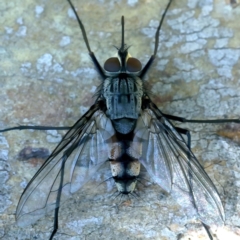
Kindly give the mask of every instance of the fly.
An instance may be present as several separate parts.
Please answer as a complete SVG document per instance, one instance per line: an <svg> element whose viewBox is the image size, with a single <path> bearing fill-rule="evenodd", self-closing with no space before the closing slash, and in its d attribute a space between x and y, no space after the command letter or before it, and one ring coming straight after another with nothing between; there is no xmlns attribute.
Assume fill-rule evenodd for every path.
<svg viewBox="0 0 240 240"><path fill-rule="evenodd" d="M49 239L52 240L58 229L58 216L60 203L77 191L105 164L109 164L118 191L122 194L134 193L142 166L146 169L152 180L156 183L167 193L171 193L174 189L180 191L187 196L199 219L205 228L210 239L213 239L208 227L213 223L223 223L225 218L224 211L217 189L194 155L191 150L191 137L188 130L174 126L169 120L182 122L203 123L220 123L231 122L240 123L240 119L198 120L189 120L179 117L162 113L150 99L143 79L153 63L157 53L159 42L159 35L163 20L173 0L170 0L159 23L155 36L155 45L153 54L143 68L141 62L127 53L130 47L125 44L124 33L124 17L121 18L122 33L121 44L117 49L117 56L107 59L103 69L91 49L84 26L72 3L68 0L80 27L87 49L95 67L102 79L102 83L99 89L96 102L89 109L71 128L67 127L22 126L1 130L0 132L13 130L32 129L44 130L49 129L69 129L66 135L30 181L24 191L19 201L16 212L16 220L21 227L35 222L49 211L54 209L54 227ZM182 134L187 136L187 141L183 138Z"/></svg>

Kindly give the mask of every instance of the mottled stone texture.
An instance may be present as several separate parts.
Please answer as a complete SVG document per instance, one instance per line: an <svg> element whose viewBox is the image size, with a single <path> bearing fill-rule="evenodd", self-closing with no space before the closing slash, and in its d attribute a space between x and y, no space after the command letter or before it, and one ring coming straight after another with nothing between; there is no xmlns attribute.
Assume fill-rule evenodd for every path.
<svg viewBox="0 0 240 240"><path fill-rule="evenodd" d="M28 0L16 1L0 0L0 128L4 128L21 124L65 126L72 125L89 107L95 101L92 97L100 81L89 58L81 32L67 2L63 0ZM155 63L146 79L154 101L163 112L193 119L240 118L240 33L239 29L240 7L223 0L175 0L165 19L160 36L160 45ZM140 186L138 192L139 198L115 198L112 194L115 189L109 192L99 187L98 183L94 183L65 203L60 215L59 230L55 239L145 239L208 239L201 224L185 214L170 197L162 196L157 185ZM153 50L155 30L167 1L133 0L121 1L95 0L83 1L73 1L84 23L92 49L101 63L116 52L114 46L120 45L120 18L124 14L126 23L126 43L131 45L130 54L146 63ZM7 240L18 239L48 239L52 225L52 214L33 225L23 229L15 225L14 215L19 198L24 188L43 161L36 157L27 161L19 161L19 152L26 147L53 149L61 138L62 132L14 131L0 135L0 237ZM218 188L225 209L226 217L225 226L211 230L221 239L238 239L240 220L240 126L235 124L181 124L192 132L192 149Z"/></svg>

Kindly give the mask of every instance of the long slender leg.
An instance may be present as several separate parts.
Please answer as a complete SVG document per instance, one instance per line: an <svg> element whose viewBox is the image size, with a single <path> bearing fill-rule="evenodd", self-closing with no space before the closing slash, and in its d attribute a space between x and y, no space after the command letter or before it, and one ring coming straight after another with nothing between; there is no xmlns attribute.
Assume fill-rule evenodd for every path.
<svg viewBox="0 0 240 240"><path fill-rule="evenodd" d="M54 227L50 237L49 240L52 240L54 236L58 229L58 216L60 203L62 190L64 177L65 161L67 160L67 156L65 156L62 161L62 164L60 174L60 181L59 188L57 193L56 206L54 214Z"/></svg>
<svg viewBox="0 0 240 240"><path fill-rule="evenodd" d="M164 116L169 119L172 120L184 123L188 122L191 123L240 123L240 119L221 119L205 120L193 120L180 117L172 115L166 114L163 113Z"/></svg>
<svg viewBox="0 0 240 240"><path fill-rule="evenodd" d="M159 23L159 25L156 32L155 37L155 43L154 52L152 56L150 58L147 63L142 70L139 76L142 80L146 74L147 70L148 71L152 64L156 56L159 44L159 35L162 24L166 14L172 2L172 0L170 0L165 10Z"/></svg>
<svg viewBox="0 0 240 240"><path fill-rule="evenodd" d="M194 120L188 119L181 117L176 116L167 114L163 114L165 117L171 120L180 122L185 123L189 122L190 123L240 123L240 119L222 119L204 120ZM28 129L37 130L68 130L72 127L68 126L59 127L49 126L31 126L19 125L19 126L0 130L0 132L5 132L15 130L24 130ZM183 134L188 135L187 132L184 132L178 131ZM182 130L184 130L183 128Z"/></svg>
<svg viewBox="0 0 240 240"><path fill-rule="evenodd" d="M212 233L211 235L209 228L210 230L210 227L204 223L202 222L201 222L204 228L207 233L208 236L210 240L213 240Z"/></svg>
<svg viewBox="0 0 240 240"><path fill-rule="evenodd" d="M190 188L192 188L192 182L191 165L190 157L191 145L191 135L189 131L189 130L177 127L175 127L175 128L178 132L187 136L187 145L190 151L188 153L188 159L189 159L188 163L188 167L189 171L188 172ZM210 233L209 226L207 225L201 221L201 223L203 226L210 240L213 240L212 234ZM196 207L194 203L194 198L192 194L193 204L196 209ZM174 120L176 119L171 119ZM190 192L192 192L191 190Z"/></svg>
<svg viewBox="0 0 240 240"><path fill-rule="evenodd" d="M189 131L189 130L177 127L175 127L175 128L178 132L187 136L187 145L190 150L191 150L191 135Z"/></svg>
<svg viewBox="0 0 240 240"><path fill-rule="evenodd" d="M28 129L35 130L68 130L72 127L68 126L59 127L49 126L32 126L18 125L20 126L9 128L8 128L0 130L0 132L5 132L15 130L24 130Z"/></svg>
<svg viewBox="0 0 240 240"><path fill-rule="evenodd" d="M103 80L106 78L105 73L95 56L90 47L86 32L84 26L75 9L71 1L69 0L67 0L69 3L76 17L80 28L82 32L83 38L87 48L90 56L98 72Z"/></svg>

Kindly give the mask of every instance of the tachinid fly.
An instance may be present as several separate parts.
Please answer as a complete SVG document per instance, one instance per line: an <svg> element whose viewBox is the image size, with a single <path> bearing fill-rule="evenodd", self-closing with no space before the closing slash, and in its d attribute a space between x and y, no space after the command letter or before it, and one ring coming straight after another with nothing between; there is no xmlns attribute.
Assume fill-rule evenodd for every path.
<svg viewBox="0 0 240 240"><path fill-rule="evenodd" d="M240 121L235 119L206 121L202 120L187 120L179 117L163 114L150 99L143 79L155 59L158 48L160 30L163 20L172 1L170 0L163 15L156 32L154 53L143 68L139 60L133 57L128 53L129 47L125 44L124 33L124 16L121 20L122 30L121 46L117 49L117 57L109 58L102 68L91 49L87 37L84 27L70 0L68 0L76 16L91 58L98 72L102 79L102 83L99 89L96 102L91 107L69 130L60 143L31 180L23 193L17 207L16 218L19 225L24 226L34 222L43 216L48 211L55 210L54 228L50 237L52 240L58 228L58 214L60 203L82 187L103 164L109 162L113 178L120 193L127 194L134 192L142 165L144 167L154 182L158 184L167 194L175 190L182 192L182 193L195 210L196 214L206 230L210 239L212 237L207 225L224 222L224 210L216 188L192 152L190 145L190 135L187 130L173 126L169 119L182 122L216 123L229 122L240 123ZM1 132L16 129L48 129L43 127L35 127L21 126L14 128L2 130ZM189 140L185 141L182 135L186 135Z"/></svg>

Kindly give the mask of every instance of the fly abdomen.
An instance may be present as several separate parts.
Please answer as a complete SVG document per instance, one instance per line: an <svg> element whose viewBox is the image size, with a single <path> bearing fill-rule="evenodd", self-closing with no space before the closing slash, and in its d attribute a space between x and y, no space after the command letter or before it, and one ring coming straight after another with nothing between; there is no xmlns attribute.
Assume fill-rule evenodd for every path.
<svg viewBox="0 0 240 240"><path fill-rule="evenodd" d="M106 113L113 123L116 130L121 133L126 134L130 132L134 127L137 119L138 119L141 108L143 92L141 79L137 77L131 77L125 74L123 75L120 74L116 77L110 77L105 80L104 84L103 95L106 101L107 111Z"/></svg>
<svg viewBox="0 0 240 240"><path fill-rule="evenodd" d="M112 175L117 187L118 191L124 194L128 194L134 191L137 183L137 179L139 175L140 171L140 162L137 160L132 158L126 154L125 154L118 160L110 160L110 163Z"/></svg>

